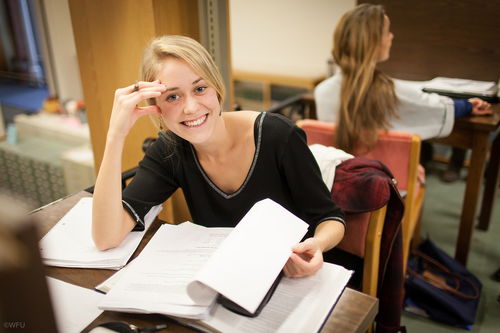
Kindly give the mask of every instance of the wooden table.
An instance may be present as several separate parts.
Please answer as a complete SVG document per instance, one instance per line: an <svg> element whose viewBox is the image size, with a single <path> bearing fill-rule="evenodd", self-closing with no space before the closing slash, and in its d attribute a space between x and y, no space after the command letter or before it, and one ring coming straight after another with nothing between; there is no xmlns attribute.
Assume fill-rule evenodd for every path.
<svg viewBox="0 0 500 333"><path fill-rule="evenodd" d="M378 311L378 299L351 289L347 287L339 300L322 331L327 333L340 332L365 332L373 321ZM118 320L123 321L142 327L169 322L168 332L194 332L191 328L181 326L165 316L157 315L134 314L105 311L91 323L87 327L83 332L87 332L93 327L101 323ZM47 267L47 275L72 284L91 289L112 275L116 271L99 269L83 269L52 267ZM90 196L90 194L83 191L42 208L33 214L39 226L41 239L61 217L81 198ZM162 223L160 220L156 220L148 230L139 247L132 256L137 256Z"/></svg>
<svg viewBox="0 0 500 333"><path fill-rule="evenodd" d="M494 115L490 116L478 117L480 116L460 118L456 120L452 133L448 137L431 140L437 142L463 149L471 149L470 165L469 167L463 203L458 236L456 245L455 258L464 265L466 265L472 236L478 201L484 174L484 168L489 151L490 153L490 161L488 177L485 186L480 216L479 228L485 230L488 228L493 202L498 181L499 156L500 152L500 139L498 134L491 148L488 140L490 133L494 132L500 125L500 104L493 104Z"/></svg>

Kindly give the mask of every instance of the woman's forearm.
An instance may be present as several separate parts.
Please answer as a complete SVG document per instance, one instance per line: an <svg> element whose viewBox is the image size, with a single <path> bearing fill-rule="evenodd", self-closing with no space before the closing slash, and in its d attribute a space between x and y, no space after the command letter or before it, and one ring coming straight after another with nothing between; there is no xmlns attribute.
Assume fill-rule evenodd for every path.
<svg viewBox="0 0 500 333"><path fill-rule="evenodd" d="M133 221L124 210L122 206L121 171L121 162L125 138L108 135L102 162L99 170L94 190L93 200L92 221L92 236L97 249L104 250L118 246L128 233L133 229L134 225Z"/></svg>
<svg viewBox="0 0 500 333"><path fill-rule="evenodd" d="M316 227L314 237L318 242L322 251L325 252L335 247L342 239L344 237L345 229L344 225L338 221L332 220L328 220L322 222Z"/></svg>

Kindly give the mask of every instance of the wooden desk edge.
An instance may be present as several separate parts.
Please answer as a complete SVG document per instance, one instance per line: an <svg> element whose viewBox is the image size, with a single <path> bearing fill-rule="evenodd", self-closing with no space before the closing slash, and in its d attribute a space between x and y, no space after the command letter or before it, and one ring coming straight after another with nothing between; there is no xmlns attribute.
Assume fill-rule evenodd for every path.
<svg viewBox="0 0 500 333"><path fill-rule="evenodd" d="M323 333L346 332L356 332L362 333L366 332L373 322L378 312L379 300L376 298L350 288L346 288L337 303L321 332ZM367 314L365 316L359 315L363 313Z"/></svg>

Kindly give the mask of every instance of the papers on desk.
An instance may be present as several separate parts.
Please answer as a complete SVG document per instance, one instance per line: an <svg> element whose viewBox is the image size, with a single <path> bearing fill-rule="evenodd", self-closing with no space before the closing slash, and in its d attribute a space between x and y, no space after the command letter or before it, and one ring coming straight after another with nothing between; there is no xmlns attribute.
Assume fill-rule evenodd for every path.
<svg viewBox="0 0 500 333"><path fill-rule="evenodd" d="M105 310L146 313L156 313L193 318L199 318L206 316L213 301L197 304L187 295L187 286L194 278L195 274L223 239L231 232L232 228L207 228L188 222L177 225L164 224L160 227L138 257L119 272L120 276L116 282L106 280L104 284L112 285L110 290L98 307Z"/></svg>
<svg viewBox="0 0 500 333"><path fill-rule="evenodd" d="M284 327L283 332L301 332L320 327L345 287L352 273L339 266L328 264L315 276L301 279L283 279L271 299L259 316L254 318L241 316L228 310L215 302L219 293L251 313L258 306L291 254L291 247L299 241L306 232L307 224L267 198L256 204L235 228L207 228L188 222L177 225L162 225L142 252L112 284L105 282L111 289L98 307L105 310L147 313L158 313L176 317L185 324L224 331L231 329L240 333L243 325L256 326L249 331L276 331L276 327ZM269 320L274 321L274 326L270 326Z"/></svg>
<svg viewBox="0 0 500 333"><path fill-rule="evenodd" d="M434 92L445 95L449 94L453 97L459 97L466 98L475 96L480 97L488 97L492 98L496 97L498 90L496 82L491 81L480 81L455 78L437 77L424 84L423 89L426 92Z"/></svg>
<svg viewBox="0 0 500 333"><path fill-rule="evenodd" d="M305 278L283 278L274 295L258 317L252 318L242 316L229 311L220 305L216 306L208 319L196 321L178 320L182 323L202 329L207 328L211 331L215 330L221 332L229 333L252 332L298 333L307 332L319 332L322 328L346 286L352 273L341 266L325 263L322 269L312 276Z"/></svg>
<svg viewBox="0 0 500 333"><path fill-rule="evenodd" d="M48 277L47 281L52 303L59 332L72 333L76 333L80 332L96 318L103 312L97 308L97 304L101 301L104 295L97 293L92 290L73 285L53 278Z"/></svg>
<svg viewBox="0 0 500 333"><path fill-rule="evenodd" d="M82 198L42 239L39 244L40 248L41 256L45 264L52 266L83 268L117 269L125 265L139 244L146 231L161 209L161 205L153 207L149 213L145 216L145 231L139 232L131 232L117 248L104 251L99 251L94 244L91 235L92 207L92 198Z"/></svg>

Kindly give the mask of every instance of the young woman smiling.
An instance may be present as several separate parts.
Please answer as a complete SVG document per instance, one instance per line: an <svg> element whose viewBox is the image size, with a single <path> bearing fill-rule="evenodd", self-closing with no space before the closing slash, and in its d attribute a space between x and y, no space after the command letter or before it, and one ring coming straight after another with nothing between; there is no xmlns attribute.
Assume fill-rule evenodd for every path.
<svg viewBox="0 0 500 333"><path fill-rule="evenodd" d="M144 217L151 207L167 200L177 188L182 188L194 223L208 226L234 226L257 201L270 198L310 224L309 233L305 240L295 246L284 270L286 276L297 277L314 274L323 264L322 253L338 245L344 234L343 212L331 201L331 194L322 180L320 171L307 145L304 132L279 115L248 111L222 112L225 91L220 74L208 52L197 42L187 37L177 36L165 36L154 39L146 49L142 60L142 82L116 90L103 159L94 190L92 233L96 246L102 250L118 246L130 231L144 229ZM161 127L160 138L147 151L133 180L121 193L121 161L125 139L137 119L146 115L156 116ZM136 106L145 99L150 104L145 107Z"/></svg>

